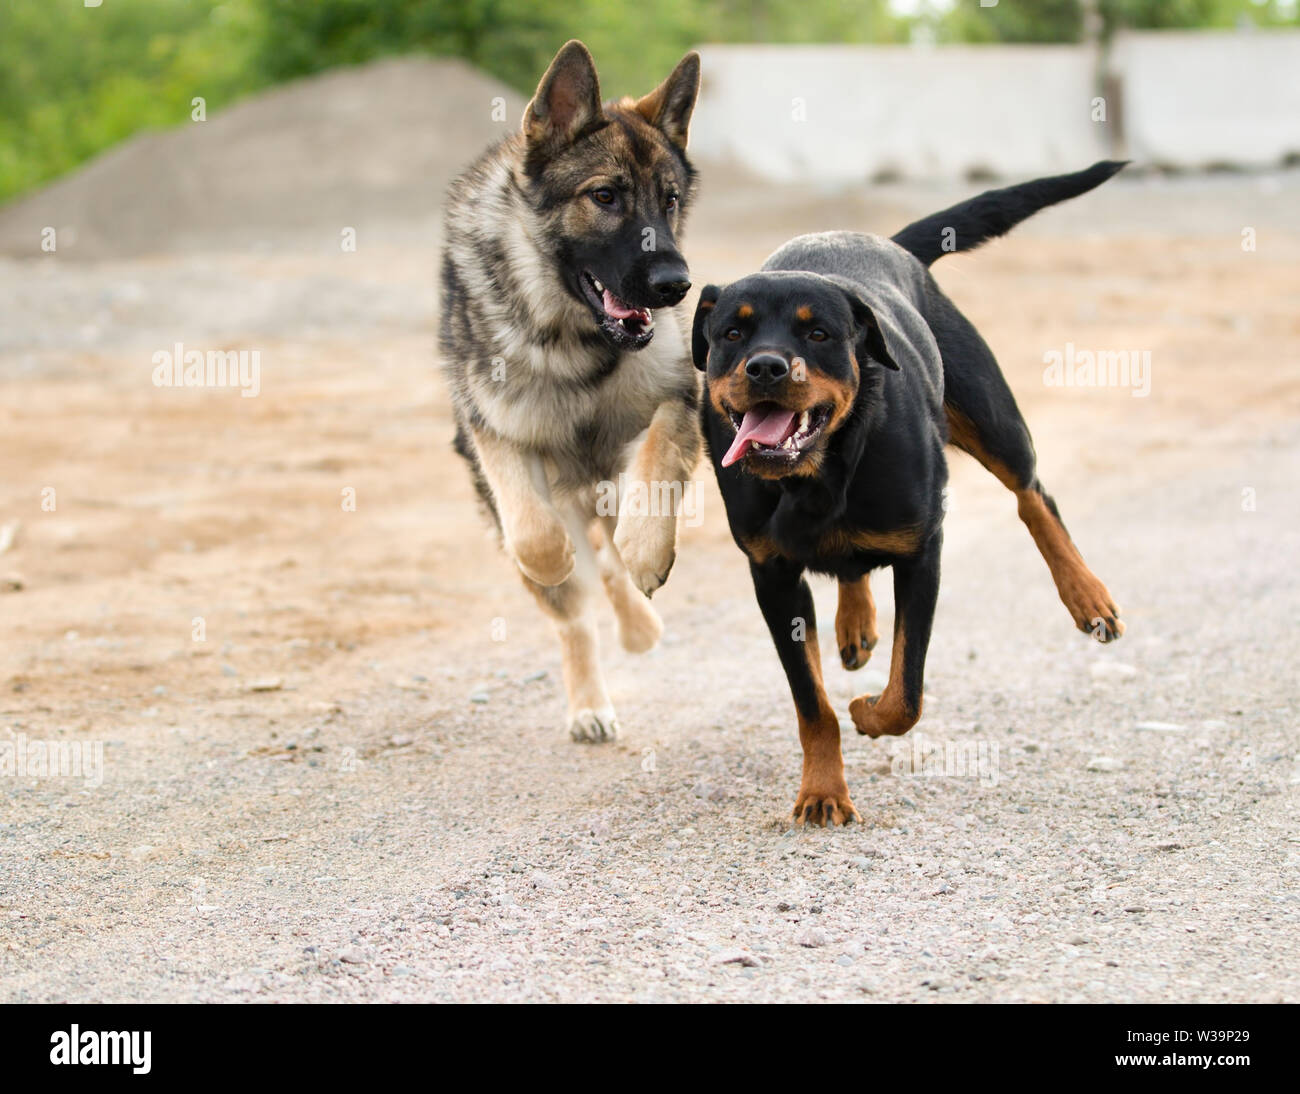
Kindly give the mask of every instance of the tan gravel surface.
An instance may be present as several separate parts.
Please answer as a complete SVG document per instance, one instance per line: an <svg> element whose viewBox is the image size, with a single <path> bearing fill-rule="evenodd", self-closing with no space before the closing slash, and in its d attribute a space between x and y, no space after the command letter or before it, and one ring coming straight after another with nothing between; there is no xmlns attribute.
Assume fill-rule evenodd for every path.
<svg viewBox="0 0 1300 1094"><path fill-rule="evenodd" d="M668 626L662 647L640 658L618 652L605 618L608 671L626 734L615 746L577 747L565 735L557 651L546 624L485 534L464 470L449 451L451 424L434 365L435 234L427 221L345 255L300 242L255 254L209 240L179 253L97 261L42 255L0 261L1 526L19 522L0 563L0 741L103 742L104 781L4 776L0 804L0 999L10 1001L552 1000L1261 1001L1300 999L1296 560L1300 553L1300 279L1295 179L1123 180L936 272L1000 356L1035 433L1044 477L1085 555L1124 606L1128 636L1104 649L1076 634L1004 490L958 455L921 739L995 758L984 777L907 775L894 744L847 737L849 780L866 823L833 832L788 825L800 764L791 703L712 484L658 605ZM709 172L687 244L697 284L743 273L795 230L895 226L962 193L893 190L830 197L771 190ZM261 394L155 388L150 355L179 339L195 347L259 350ZM1066 345L1152 351L1151 394L1044 387L1043 353ZM887 651L856 675L826 666L836 706L881 684ZM834 588L816 582L820 627L831 628ZM883 635L893 621L888 579L875 579ZM1258 251L1241 251L1244 225L1258 228Z"/></svg>

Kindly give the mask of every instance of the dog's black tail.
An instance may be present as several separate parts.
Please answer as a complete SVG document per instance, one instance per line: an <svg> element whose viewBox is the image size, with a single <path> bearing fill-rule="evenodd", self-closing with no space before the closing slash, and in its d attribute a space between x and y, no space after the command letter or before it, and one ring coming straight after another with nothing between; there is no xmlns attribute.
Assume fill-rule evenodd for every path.
<svg viewBox="0 0 1300 1094"><path fill-rule="evenodd" d="M1040 179L1001 189L990 190L967 201L913 223L893 236L892 240L928 266L944 254L974 249L990 239L1002 236L1018 224L1042 209L1084 193L1098 186L1126 166L1128 161L1101 161L1086 169L1075 173Z"/></svg>

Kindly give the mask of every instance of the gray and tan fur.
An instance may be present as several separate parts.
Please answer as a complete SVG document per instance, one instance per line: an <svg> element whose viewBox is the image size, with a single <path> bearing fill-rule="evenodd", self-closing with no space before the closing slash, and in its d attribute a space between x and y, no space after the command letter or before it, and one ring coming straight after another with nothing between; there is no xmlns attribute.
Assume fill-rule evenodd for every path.
<svg viewBox="0 0 1300 1094"><path fill-rule="evenodd" d="M594 64L582 43L570 42L557 54L524 114L522 130L488 150L449 189L442 265L441 354L457 427L456 448L471 465L475 483L530 591L558 627L572 734L576 740L609 740L617 734L617 720L599 668L593 599L601 584L616 612L622 646L636 653L652 648L663 627L647 598L664 582L675 558L676 514L622 506L617 514L597 514L601 483L687 483L698 458L698 380L689 355L683 300L690 283L676 240L695 180L684 151L699 81L699 57L689 53L659 88L643 98L602 105Z"/></svg>

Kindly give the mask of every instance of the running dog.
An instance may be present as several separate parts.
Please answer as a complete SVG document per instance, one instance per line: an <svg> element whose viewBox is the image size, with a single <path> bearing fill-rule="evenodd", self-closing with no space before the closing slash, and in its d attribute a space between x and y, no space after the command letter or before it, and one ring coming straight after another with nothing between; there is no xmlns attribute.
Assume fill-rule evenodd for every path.
<svg viewBox="0 0 1300 1094"><path fill-rule="evenodd" d="M844 777L839 721L824 691L813 604L804 570L830 574L840 583L835 636L844 668L861 668L878 638L868 573L885 565L893 568L895 619L889 679L881 695L854 698L849 711L858 732L873 737L907 733L921 715L924 666L938 590L947 443L970 453L1015 494L1019 510L1077 627L1106 643L1125 630L1111 595L1082 559L1037 475L1031 436L993 354L969 321L940 290L927 268L944 253L971 250L1045 207L1091 190L1125 165L1106 161L1080 172L995 190L915 223L889 240L845 231L803 236L784 244L757 272L723 288L705 287L694 318L692 343L694 364L707 373L701 420L735 542L748 557L757 597L793 693L804 759L802 780L793 811L798 821L846 823L858 817Z"/></svg>
<svg viewBox="0 0 1300 1094"><path fill-rule="evenodd" d="M648 598L666 579L675 557L677 507L699 455L699 378L689 363L689 318L680 306L691 285L677 242L696 177L685 151L699 84L699 55L688 53L661 85L645 97L602 104L593 58L580 42L571 41L557 53L524 113L522 130L493 146L452 184L447 199L442 273L440 352L456 424L455 448L468 462L479 494L530 591L558 627L571 735L577 741L603 741L616 737L618 724L599 665L591 594L602 583L617 615L620 641L630 652L649 650L663 631ZM621 483L625 492L639 488L643 504L610 503L610 486Z"/></svg>

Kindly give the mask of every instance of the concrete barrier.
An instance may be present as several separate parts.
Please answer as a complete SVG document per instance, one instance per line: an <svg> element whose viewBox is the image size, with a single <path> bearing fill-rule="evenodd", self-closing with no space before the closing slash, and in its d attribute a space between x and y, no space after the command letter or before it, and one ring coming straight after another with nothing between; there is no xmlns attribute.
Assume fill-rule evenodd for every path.
<svg viewBox="0 0 1300 1094"><path fill-rule="evenodd" d="M1124 131L1128 154L1143 162L1190 168L1224 164L1246 167L1269 167L1300 154L1300 33L1293 31L1248 31L1226 32L1185 31L1129 33L1116 37L1112 68L1122 76Z"/></svg>
<svg viewBox="0 0 1300 1094"><path fill-rule="evenodd" d="M859 47L855 46L702 46L703 86L692 133L692 147L699 156L734 162L768 179L840 186L887 175L908 178L960 178L974 173L1013 176L1072 169L1107 155L1106 126L1090 120L1096 64L1093 50L1076 46Z"/></svg>
<svg viewBox="0 0 1300 1094"><path fill-rule="evenodd" d="M692 134L692 148L702 158L734 162L764 178L836 188L882 177L949 179L981 174L1014 177L1071 170L1096 159L1122 153L1144 163L1192 168L1224 164L1268 168L1300 154L1300 30L1128 32L1117 37L1108 64L1123 103L1107 102L1104 119L1097 117L1098 63L1091 46L702 46L703 86Z"/></svg>

